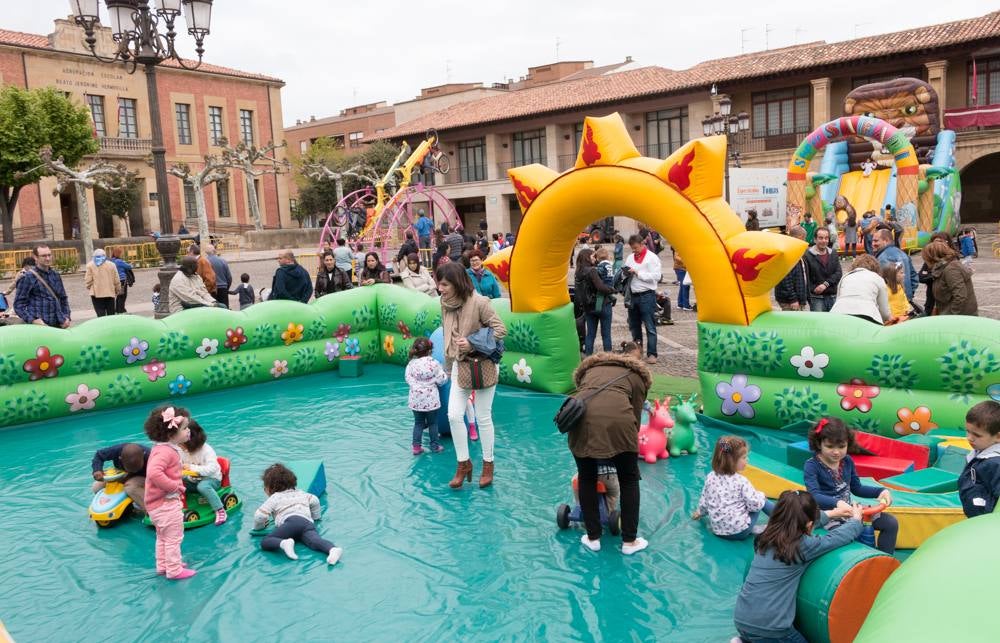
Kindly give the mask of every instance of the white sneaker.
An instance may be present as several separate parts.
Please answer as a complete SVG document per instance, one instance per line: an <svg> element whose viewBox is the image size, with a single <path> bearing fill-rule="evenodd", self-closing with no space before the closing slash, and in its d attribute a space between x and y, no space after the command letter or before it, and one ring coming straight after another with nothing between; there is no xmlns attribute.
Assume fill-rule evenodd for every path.
<svg viewBox="0 0 1000 643"><path fill-rule="evenodd" d="M600 540L590 540L587 534L583 534L581 537L581 543L592 551L596 552L601 550L601 544Z"/></svg>
<svg viewBox="0 0 1000 643"><path fill-rule="evenodd" d="M294 546L295 542L293 538L288 538L280 541L279 547L285 554L289 559L296 560L298 559L298 557L294 550Z"/></svg>
<svg viewBox="0 0 1000 643"><path fill-rule="evenodd" d="M327 559L327 563L330 565L334 565L338 562L342 555L343 549L335 546L330 549Z"/></svg>
<svg viewBox="0 0 1000 643"><path fill-rule="evenodd" d="M631 555L648 548L648 542L644 539L638 536L635 540L633 545L629 545L623 544L621 549L623 554L627 555Z"/></svg>

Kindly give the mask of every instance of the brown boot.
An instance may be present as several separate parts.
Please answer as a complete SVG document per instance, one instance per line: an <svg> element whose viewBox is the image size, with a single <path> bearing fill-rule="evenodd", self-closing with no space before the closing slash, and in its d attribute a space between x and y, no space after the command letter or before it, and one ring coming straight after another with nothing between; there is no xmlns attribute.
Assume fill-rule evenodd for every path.
<svg viewBox="0 0 1000 643"><path fill-rule="evenodd" d="M483 461L481 476L479 482L480 489L491 485L493 483L494 469L494 462Z"/></svg>
<svg viewBox="0 0 1000 643"><path fill-rule="evenodd" d="M449 483L449 486L454 489L458 489L462 487L465 480L472 481L473 467L470 460L467 460L458 462L455 475Z"/></svg>

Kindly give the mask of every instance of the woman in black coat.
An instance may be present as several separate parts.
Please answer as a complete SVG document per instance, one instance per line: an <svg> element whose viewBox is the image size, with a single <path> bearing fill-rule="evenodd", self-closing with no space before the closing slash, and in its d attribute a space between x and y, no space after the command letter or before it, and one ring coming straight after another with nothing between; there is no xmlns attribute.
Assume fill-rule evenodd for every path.
<svg viewBox="0 0 1000 643"><path fill-rule="evenodd" d="M317 299L324 295L352 288L351 277L344 271L336 266L335 259L332 253L326 253L321 257L321 262L316 279L314 293Z"/></svg>

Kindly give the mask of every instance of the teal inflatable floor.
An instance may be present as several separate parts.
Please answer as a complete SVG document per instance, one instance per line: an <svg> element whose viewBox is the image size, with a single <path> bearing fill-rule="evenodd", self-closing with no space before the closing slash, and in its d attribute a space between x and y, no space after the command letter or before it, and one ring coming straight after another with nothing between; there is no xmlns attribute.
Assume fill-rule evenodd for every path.
<svg viewBox="0 0 1000 643"><path fill-rule="evenodd" d="M0 617L17 641L135 641L336 640L395 641L527 639L721 641L733 636L732 610L751 551L751 542L734 543L714 537L689 518L709 466L710 446L720 434L715 428L699 431L700 454L640 466L643 476L640 533L650 541L650 549L631 558L620 555L620 540L605 534L599 554L583 550L578 529L559 531L554 519L557 504L572 501L573 460L551 420L562 398L508 388L500 389L494 413L498 431L495 487L454 492L446 484L455 469L454 450L415 457L410 454L411 417L400 367L368 364L362 379L342 379L331 373L177 399L202 423L216 452L232 459L231 479L245 506L222 527L208 526L186 532L183 558L200 573L189 581L173 583L154 575L154 532L135 521L101 530L88 520L90 458L99 446L143 438L141 424L150 407L140 406L0 431L0 480L4 493L0 590ZM331 569L320 554L299 548L299 561L259 551L259 539L250 536L253 509L265 499L259 475L273 461L322 458L329 483L319 532L345 549L342 562ZM472 444L477 479L479 446Z"/></svg>

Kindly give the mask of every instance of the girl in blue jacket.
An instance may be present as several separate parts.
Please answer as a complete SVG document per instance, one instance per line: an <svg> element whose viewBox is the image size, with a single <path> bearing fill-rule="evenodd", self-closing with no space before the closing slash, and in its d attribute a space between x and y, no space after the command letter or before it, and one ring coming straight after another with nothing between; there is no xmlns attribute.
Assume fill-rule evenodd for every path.
<svg viewBox="0 0 1000 643"><path fill-rule="evenodd" d="M805 463L803 469L805 486L815 499L821 509L845 508L851 506L851 494L865 498L876 498L887 507L891 505L892 500L890 491L882 487L862 484L857 474L854 462L848 453L854 442L853 432L839 418L822 418L809 433L809 447L816 454ZM898 530L898 523L895 517L887 513L880 513L872 522L873 528L878 531L877 548L890 555L894 554ZM833 529L843 523L839 521L832 521L829 528Z"/></svg>

